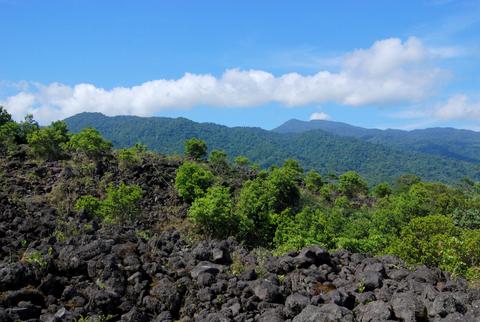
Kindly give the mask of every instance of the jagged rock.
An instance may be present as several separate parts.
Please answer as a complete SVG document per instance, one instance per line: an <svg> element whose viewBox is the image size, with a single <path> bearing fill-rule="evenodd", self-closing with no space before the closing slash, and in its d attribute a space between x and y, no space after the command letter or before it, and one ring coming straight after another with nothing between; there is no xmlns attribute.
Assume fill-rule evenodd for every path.
<svg viewBox="0 0 480 322"><path fill-rule="evenodd" d="M200 274L205 273L209 273L213 275L217 274L222 270L222 266L220 265L207 262L203 261L205 262L200 262L191 272L191 276L193 279L197 279Z"/></svg>
<svg viewBox="0 0 480 322"><path fill-rule="evenodd" d="M281 295L279 287L268 280L258 280L253 287L253 289L255 294L261 301L274 302L281 300Z"/></svg>
<svg viewBox="0 0 480 322"><path fill-rule="evenodd" d="M293 322L353 322L354 320L353 315L351 311L343 307L341 307L335 304L327 304L319 307L317 306L309 305L301 311L302 312L293 319Z"/></svg>

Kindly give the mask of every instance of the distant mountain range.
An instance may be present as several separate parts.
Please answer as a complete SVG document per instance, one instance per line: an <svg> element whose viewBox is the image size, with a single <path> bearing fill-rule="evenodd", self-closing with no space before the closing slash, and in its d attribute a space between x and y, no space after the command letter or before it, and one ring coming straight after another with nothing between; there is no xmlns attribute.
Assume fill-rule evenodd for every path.
<svg viewBox="0 0 480 322"><path fill-rule="evenodd" d="M278 133L303 133L312 130L322 130L329 133L345 137L351 137L372 143L398 147L404 149L416 151L468 162L480 163L480 132L450 128L433 128L408 131L389 129L385 130L373 129L369 129L353 126L345 123L319 120L308 121L302 121L293 119L272 130Z"/></svg>
<svg viewBox="0 0 480 322"><path fill-rule="evenodd" d="M127 147L139 142L146 144L150 149L165 153L183 153L183 141L194 136L205 140L210 149L222 149L232 157L243 155L263 167L280 164L287 158L297 158L306 170L315 169L323 174L334 173L338 174L350 170L358 171L372 183L385 181L392 182L399 176L406 173L417 174L426 180L453 183L465 177L480 181L480 133L449 128L438 128L410 131L367 129L337 122L325 121L306 121L291 120L271 131L249 127L228 127L212 123L199 123L183 118L121 116L109 117L99 113L81 113L66 119L66 123L72 132L77 132L86 127L93 127L97 129L117 147Z"/></svg>

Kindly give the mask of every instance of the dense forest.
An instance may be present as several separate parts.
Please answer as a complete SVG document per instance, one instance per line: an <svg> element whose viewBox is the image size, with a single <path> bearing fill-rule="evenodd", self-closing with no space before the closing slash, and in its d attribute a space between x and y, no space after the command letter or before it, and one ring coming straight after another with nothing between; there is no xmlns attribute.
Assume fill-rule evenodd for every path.
<svg viewBox="0 0 480 322"><path fill-rule="evenodd" d="M210 149L222 149L232 158L236 155L243 155L264 169L274 165L280 166L286 158L296 159L305 170L316 170L324 176L331 174L337 175L350 170L358 171L372 185L386 181L392 183L401 175L407 173L415 174L428 181L436 181L453 184L466 177L480 181L480 164L465 160L472 157L466 156L462 159L452 158L444 154L427 153L426 149L413 149L406 140L404 145L389 144L389 139L368 141L363 138L330 133L324 129L315 129L299 133L282 133L255 128L238 127L230 128L210 123L196 123L183 118L176 119L156 117L147 118L127 116L108 117L98 113L82 113L65 120L70 130L75 133L86 127L94 127L117 148L130 147L137 143L145 144L150 149L167 154L181 154L184 140L194 137L204 140Z"/></svg>
<svg viewBox="0 0 480 322"><path fill-rule="evenodd" d="M364 321L381 316L395 321L440 319L449 315L475 321L478 294L467 289L465 277L470 288L478 288L480 279L480 182L466 178L454 186L424 181L412 174L401 175L392 183L369 184L358 172L350 170L338 175L324 175L314 170L305 171L298 160L285 159L281 165L260 169L244 155L229 156L220 149L209 150L205 140L192 137L182 143L182 155L164 155L150 151L143 144L117 149L94 128L84 128L76 133L69 133L66 122L58 121L40 128L31 115L16 123L4 108L0 108L0 200L1 206L0 247L0 318L6 321L27 320L41 315L43 319L82 321L148 321L199 320L269 321L274 313L277 320L312 321L313 317L333 317L319 321Z"/></svg>
<svg viewBox="0 0 480 322"><path fill-rule="evenodd" d="M302 133L314 130L322 130L329 133L345 137L353 137L367 142L391 146L403 149L425 153L460 161L465 161L478 164L480 161L480 133L474 131L468 130L449 128L437 128L419 129L410 131L389 129L385 130L362 128L339 122L318 120L314 120L307 122L293 119L286 122L272 131L279 133Z"/></svg>

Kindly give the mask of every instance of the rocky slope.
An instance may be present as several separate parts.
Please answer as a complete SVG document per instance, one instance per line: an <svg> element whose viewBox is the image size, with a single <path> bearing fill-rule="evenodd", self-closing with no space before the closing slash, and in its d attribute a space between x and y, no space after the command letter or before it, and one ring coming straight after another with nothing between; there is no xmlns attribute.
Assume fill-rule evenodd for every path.
<svg viewBox="0 0 480 322"><path fill-rule="evenodd" d="M480 321L480 290L468 288L465 280L453 278L445 272L425 267L409 268L399 260L391 257L376 258L342 251L331 253L317 247L312 247L280 257L273 257L259 250L249 251L231 239L219 241L198 241L183 233L185 208L177 198L172 185L178 162L153 157L131 171L121 172L114 163L105 163L94 169L78 168L67 162L36 164L20 155L12 159L0 159L0 321L304 321ZM142 217L130 226L104 226L96 220L71 210L71 201L79 195L91 193L107 179L112 182L123 180L141 185L145 192Z"/></svg>

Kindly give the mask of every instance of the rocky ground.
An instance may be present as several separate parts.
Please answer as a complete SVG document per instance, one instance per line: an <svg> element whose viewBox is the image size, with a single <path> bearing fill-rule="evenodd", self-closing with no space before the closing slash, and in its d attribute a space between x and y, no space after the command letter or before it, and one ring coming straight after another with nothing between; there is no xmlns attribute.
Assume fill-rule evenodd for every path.
<svg viewBox="0 0 480 322"><path fill-rule="evenodd" d="M423 267L409 268L399 260L391 257L377 258L343 251L331 253L315 246L280 257L273 257L263 250L248 251L232 239L220 241L197 241L183 234L181 225L185 210L171 188L177 163L166 159L146 162L130 173L119 173L112 164L95 170L92 183L70 184L89 177L81 174L89 170L72 168L66 163L37 164L18 159L0 161L2 176L0 195L0 321L259 321L480 321L480 289L468 289L465 279L455 279L440 270ZM145 215L133 225L122 227L103 226L98 221L72 211L69 201L101 184L106 175L112 182L121 177L142 186L146 194L143 205Z"/></svg>

